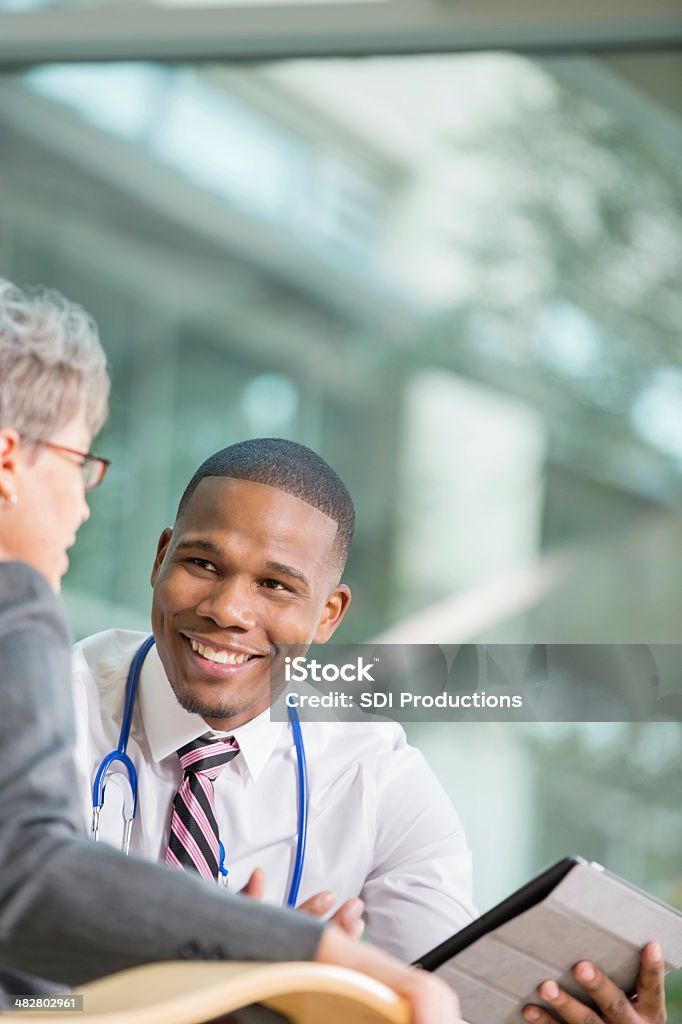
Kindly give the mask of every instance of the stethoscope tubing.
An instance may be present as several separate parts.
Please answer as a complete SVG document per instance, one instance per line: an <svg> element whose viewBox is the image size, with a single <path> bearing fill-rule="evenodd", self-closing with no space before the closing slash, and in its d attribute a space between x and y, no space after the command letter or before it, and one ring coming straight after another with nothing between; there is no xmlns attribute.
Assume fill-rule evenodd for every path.
<svg viewBox="0 0 682 1024"><path fill-rule="evenodd" d="M95 774L92 796L92 835L98 840L100 819L108 777L113 764L120 762L125 770L131 797L127 805L124 800L124 812L125 828L122 849L128 854L133 826L137 810L138 781L136 767L127 753L139 678L144 661L155 641L151 635L145 639L136 652L131 662L126 683L124 711L117 748L104 757ZM288 713L297 759L298 832L296 852L290 887L286 902L287 907L296 907L306 855L309 808L309 795L307 763L300 720L296 708L288 707ZM220 880L225 884L228 872L224 864L224 848L221 842Z"/></svg>
<svg viewBox="0 0 682 1024"><path fill-rule="evenodd" d="M297 757L298 809L298 827L296 856L290 889L286 906L295 907L298 897L303 870L307 840L309 798L308 789L307 763L299 717L296 708L292 706L288 710Z"/></svg>

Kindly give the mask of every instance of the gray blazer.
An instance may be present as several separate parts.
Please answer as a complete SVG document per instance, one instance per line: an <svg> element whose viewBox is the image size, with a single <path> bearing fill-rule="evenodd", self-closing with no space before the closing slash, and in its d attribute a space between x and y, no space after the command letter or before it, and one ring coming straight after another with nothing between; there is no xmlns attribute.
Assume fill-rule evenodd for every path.
<svg viewBox="0 0 682 1024"><path fill-rule="evenodd" d="M323 928L317 920L294 912L258 905L244 898L213 892L205 881L122 854L112 848L92 843L83 835L72 751L75 730L71 692L69 638L61 607L41 575L23 563L0 563L0 969L7 968L5 991L16 993L16 970L74 985L145 962L175 959L302 960L313 958Z"/></svg>

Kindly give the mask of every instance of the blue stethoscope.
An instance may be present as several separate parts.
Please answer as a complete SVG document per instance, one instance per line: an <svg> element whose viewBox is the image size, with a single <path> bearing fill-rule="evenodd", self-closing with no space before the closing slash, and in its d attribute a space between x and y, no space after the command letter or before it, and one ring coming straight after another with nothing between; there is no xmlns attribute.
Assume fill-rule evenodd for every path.
<svg viewBox="0 0 682 1024"><path fill-rule="evenodd" d="M104 757L95 775L92 794L92 820L91 833L96 842L99 837L100 818L103 806L106 787L109 781L115 781L123 790L123 808L124 830L122 846L124 854L129 852L132 830L137 808L137 798L138 786L136 769L127 751L137 690L141 669L146 656L154 644L154 638L151 634L144 641L134 655L129 670L126 683L124 713L117 748ZM298 816L297 846L294 867L286 906L294 907L298 898L306 853L309 800L306 758L301 728L297 710L289 706L288 712L297 758ZM220 842L219 882L227 888L229 872L225 865L225 846ZM121 765L123 770L117 769L116 765Z"/></svg>

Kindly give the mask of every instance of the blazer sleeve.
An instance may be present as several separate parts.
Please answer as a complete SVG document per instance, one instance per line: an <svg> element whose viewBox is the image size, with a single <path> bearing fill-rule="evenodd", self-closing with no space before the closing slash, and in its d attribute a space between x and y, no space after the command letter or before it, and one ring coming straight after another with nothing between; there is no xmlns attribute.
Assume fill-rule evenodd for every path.
<svg viewBox="0 0 682 1024"><path fill-rule="evenodd" d="M60 604L42 577L24 563L0 563L0 900L0 965L74 985L145 962L179 959L282 960L313 959L323 928L317 920L294 912L260 905L240 896L212 892L206 882L92 843L83 834L73 754L74 728L68 633Z"/></svg>

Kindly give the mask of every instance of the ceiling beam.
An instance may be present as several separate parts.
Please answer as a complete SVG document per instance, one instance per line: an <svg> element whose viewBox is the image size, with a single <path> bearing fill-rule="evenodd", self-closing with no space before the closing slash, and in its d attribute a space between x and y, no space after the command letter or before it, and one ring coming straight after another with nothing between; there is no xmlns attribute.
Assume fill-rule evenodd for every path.
<svg viewBox="0 0 682 1024"><path fill-rule="evenodd" d="M200 7L166 7L143 3L133 6L69 6L41 8L29 12L0 14L0 69L16 69L44 62L146 60L169 61L245 61L318 57L493 50L510 50L535 55L587 52L625 52L674 47L682 42L682 13L678 0L516 0L490 0L484 5L476 0L363 0L348 2Z"/></svg>

